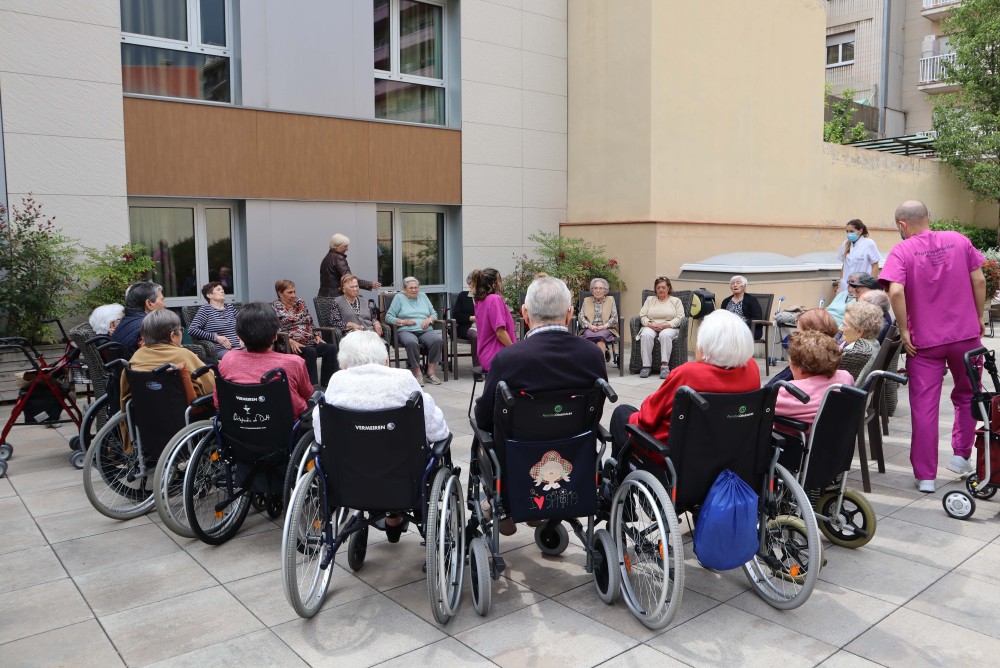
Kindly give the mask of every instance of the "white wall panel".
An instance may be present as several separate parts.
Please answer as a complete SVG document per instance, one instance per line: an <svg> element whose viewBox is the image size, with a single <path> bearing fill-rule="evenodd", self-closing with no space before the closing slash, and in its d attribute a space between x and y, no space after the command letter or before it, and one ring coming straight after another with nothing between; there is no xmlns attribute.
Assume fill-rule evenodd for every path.
<svg viewBox="0 0 1000 668"><path fill-rule="evenodd" d="M121 141L123 137L122 89L120 84L84 81L11 73L0 73L0 90L3 94L3 123L5 132L105 139Z"/></svg>

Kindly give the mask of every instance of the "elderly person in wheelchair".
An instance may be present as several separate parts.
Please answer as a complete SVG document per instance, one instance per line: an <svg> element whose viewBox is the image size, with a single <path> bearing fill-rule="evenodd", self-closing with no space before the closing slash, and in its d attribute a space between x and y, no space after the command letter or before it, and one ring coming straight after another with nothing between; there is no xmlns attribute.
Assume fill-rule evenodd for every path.
<svg viewBox="0 0 1000 668"><path fill-rule="evenodd" d="M150 371L164 364L172 364L177 366L183 374L187 375L203 366L201 360L192 352L181 345L183 330L179 316L166 309L158 309L147 314L141 323L141 335L145 345L136 350L129 361L132 371ZM215 384L213 374L205 374L191 380L191 385L196 396L208 395L214 390ZM130 395L130 391L127 374L121 374L121 403L123 408Z"/></svg>

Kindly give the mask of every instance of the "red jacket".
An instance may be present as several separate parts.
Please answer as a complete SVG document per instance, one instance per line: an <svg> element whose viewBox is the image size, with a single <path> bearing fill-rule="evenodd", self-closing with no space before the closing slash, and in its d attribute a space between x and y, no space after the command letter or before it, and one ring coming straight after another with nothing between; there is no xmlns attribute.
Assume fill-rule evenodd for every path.
<svg viewBox="0 0 1000 668"><path fill-rule="evenodd" d="M745 366L728 369L717 367L704 362L688 362L675 368L657 390L645 399L638 411L632 414L629 419L629 424L635 424L665 444L668 439L674 396L679 387L686 385L699 392L712 393L736 393L752 391L761 388L759 367L752 357Z"/></svg>

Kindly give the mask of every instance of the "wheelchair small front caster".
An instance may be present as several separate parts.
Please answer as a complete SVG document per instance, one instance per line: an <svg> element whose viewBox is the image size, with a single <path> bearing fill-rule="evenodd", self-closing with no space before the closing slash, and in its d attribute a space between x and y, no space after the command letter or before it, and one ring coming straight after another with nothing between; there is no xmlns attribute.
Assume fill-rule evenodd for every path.
<svg viewBox="0 0 1000 668"><path fill-rule="evenodd" d="M569 541L568 532L564 525L560 522L556 521L548 521L535 528L534 536L536 544L542 553L551 556L557 556L563 553L568 546Z"/></svg>
<svg viewBox="0 0 1000 668"><path fill-rule="evenodd" d="M82 470L84 466L85 453L78 450L71 453L69 457L69 461L74 468L78 470Z"/></svg>
<svg viewBox="0 0 1000 668"><path fill-rule="evenodd" d="M957 519L965 520L970 518L974 513L976 508L974 499L963 491L951 491L944 495L942 502L944 509L948 516Z"/></svg>

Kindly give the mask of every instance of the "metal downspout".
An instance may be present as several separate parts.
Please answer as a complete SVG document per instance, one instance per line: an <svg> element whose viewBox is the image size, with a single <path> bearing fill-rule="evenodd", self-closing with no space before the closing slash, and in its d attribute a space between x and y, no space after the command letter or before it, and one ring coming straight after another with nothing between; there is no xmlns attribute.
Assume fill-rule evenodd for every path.
<svg viewBox="0 0 1000 668"><path fill-rule="evenodd" d="M882 66L880 88L881 93L879 103L879 133L883 138L886 133L886 120L887 110L889 57L891 20L891 0L883 0L883 32L882 55Z"/></svg>

